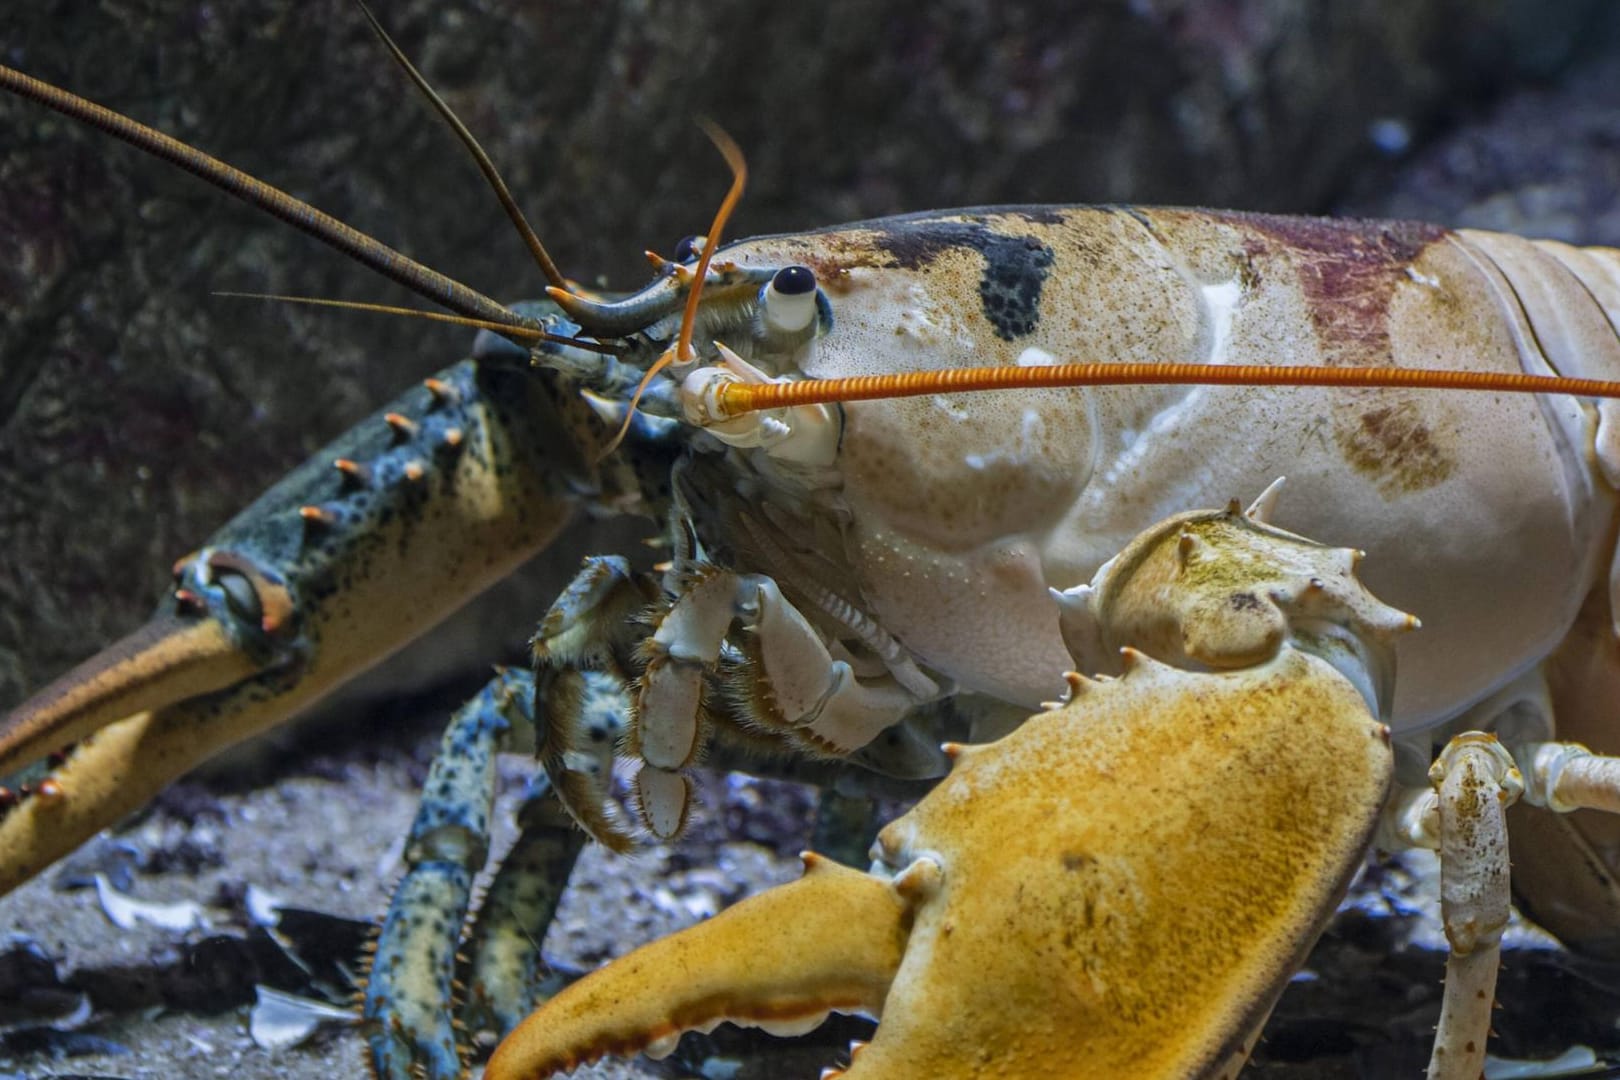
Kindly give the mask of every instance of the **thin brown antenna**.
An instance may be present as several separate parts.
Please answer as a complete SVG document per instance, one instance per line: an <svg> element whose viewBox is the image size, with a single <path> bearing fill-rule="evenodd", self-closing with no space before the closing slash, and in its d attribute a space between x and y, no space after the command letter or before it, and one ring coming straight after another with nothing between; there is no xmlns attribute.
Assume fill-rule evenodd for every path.
<svg viewBox="0 0 1620 1080"><path fill-rule="evenodd" d="M466 126L414 66L383 28L363 0L354 0L383 44L416 87L431 104L472 156L479 169L532 254L549 285L566 290L568 283L527 220L493 162Z"/></svg>
<svg viewBox="0 0 1620 1080"><path fill-rule="evenodd" d="M211 292L214 297L255 300L297 305L321 307L415 319L493 331L514 339L546 342L611 356L621 356L624 350L616 345L551 333L536 327L514 326L510 324L458 315L397 306L310 296L222 290Z"/></svg>
<svg viewBox="0 0 1620 1080"><path fill-rule="evenodd" d="M5 66L0 66L0 86L106 133L189 172L241 200L272 215L432 301L461 314L511 326L531 326L535 323L488 297L420 263L294 197L164 133L69 92Z"/></svg>

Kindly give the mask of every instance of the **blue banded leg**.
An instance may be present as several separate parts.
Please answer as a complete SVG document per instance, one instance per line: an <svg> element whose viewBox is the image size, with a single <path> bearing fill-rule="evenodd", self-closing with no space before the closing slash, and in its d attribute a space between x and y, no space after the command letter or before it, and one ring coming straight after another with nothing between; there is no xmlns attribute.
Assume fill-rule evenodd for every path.
<svg viewBox="0 0 1620 1080"><path fill-rule="evenodd" d="M463 1028L470 1033L490 1031L503 1035L540 1004L541 948L576 861L589 837L577 827L551 791L548 780L538 776L535 791L519 812L520 835L504 858L480 906L467 948L466 997L460 1011Z"/></svg>
<svg viewBox="0 0 1620 1080"><path fill-rule="evenodd" d="M487 861L490 817L495 778L495 756L516 731L523 741L531 741L533 677L526 671L504 670L454 714L428 776L405 850L406 873L396 889L378 944L364 995L363 1015L372 1029L368 1034L373 1070L385 1080L418 1076L449 1080L465 1075L450 1010L457 952L474 878Z"/></svg>
<svg viewBox="0 0 1620 1080"><path fill-rule="evenodd" d="M615 852L626 852L634 846L633 832L617 816L611 796L611 772L629 702L624 696L629 673L640 667L634 653L645 630L643 617L658 600L657 586L648 578L633 573L624 558L592 556L548 611L531 643L540 714L536 726L540 761L555 791L573 818L590 836Z"/></svg>
<svg viewBox="0 0 1620 1080"><path fill-rule="evenodd" d="M480 907L469 945L468 995L461 1014L468 1031L491 1030L503 1035L540 1005L541 948L573 866L587 838L552 792L548 780L540 775L518 815L521 834L505 857ZM607 767L611 767L611 750L623 731L629 703L621 680L604 672L562 671L542 684L539 706L546 723L568 722L595 736L605 750ZM570 715L560 715L563 708L575 709Z"/></svg>

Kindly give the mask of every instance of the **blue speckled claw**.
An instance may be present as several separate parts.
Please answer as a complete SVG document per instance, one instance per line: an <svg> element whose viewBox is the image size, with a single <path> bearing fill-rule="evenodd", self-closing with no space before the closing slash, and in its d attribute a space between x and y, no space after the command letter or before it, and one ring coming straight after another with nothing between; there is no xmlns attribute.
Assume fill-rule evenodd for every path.
<svg viewBox="0 0 1620 1080"><path fill-rule="evenodd" d="M549 391L522 372L491 370L466 361L437 374L353 429L275 486L176 566L176 593L147 627L68 676L0 722L0 759L8 770L97 732L66 750L47 778L0 803L0 891L6 891L145 802L175 778L227 747L281 722L406 643L548 543L573 514L568 473L578 461L557 459L555 434L542 419L556 414Z"/></svg>

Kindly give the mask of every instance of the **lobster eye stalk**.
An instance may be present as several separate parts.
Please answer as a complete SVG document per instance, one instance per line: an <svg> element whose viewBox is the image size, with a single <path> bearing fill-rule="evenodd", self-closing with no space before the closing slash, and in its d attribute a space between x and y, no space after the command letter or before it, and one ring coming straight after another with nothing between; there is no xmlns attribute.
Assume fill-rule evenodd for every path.
<svg viewBox="0 0 1620 1080"><path fill-rule="evenodd" d="M1296 365L1211 365L1207 364L1123 362L963 368L831 379L765 383L729 382L714 388L713 410L727 418L763 410L868 400L1007 389L1066 388L1121 385L1180 385L1405 388L1567 395L1597 398L1620 398L1620 381L1518 373L1394 367L1331 368Z"/></svg>
<svg viewBox="0 0 1620 1080"><path fill-rule="evenodd" d="M813 335L818 313L818 290L814 272L806 265L790 265L776 272L769 283L760 292L760 315L762 326L767 335L791 341Z"/></svg>

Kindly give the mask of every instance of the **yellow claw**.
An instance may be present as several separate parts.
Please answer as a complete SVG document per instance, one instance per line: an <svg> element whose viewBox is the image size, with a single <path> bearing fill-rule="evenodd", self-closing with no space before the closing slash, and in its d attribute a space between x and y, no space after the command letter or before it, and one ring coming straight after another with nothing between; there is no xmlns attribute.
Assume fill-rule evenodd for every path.
<svg viewBox="0 0 1620 1080"><path fill-rule="evenodd" d="M719 917L649 945L566 988L510 1034L486 1066L485 1080L511 1080L569 1070L611 1054L668 1054L682 1031L711 1028L723 1021L762 1027L780 1033L810 1031L832 1011L877 1014L899 965L907 936L909 904L894 885L806 852L806 873L800 880L740 902Z"/></svg>
<svg viewBox="0 0 1620 1080"><path fill-rule="evenodd" d="M1141 657L1121 679L1091 686L1082 700L1034 717L999 743L961 749L949 777L913 811L884 829L878 848L895 877L868 876L812 858L804 879L742 903L703 924L639 950L561 993L516 1029L489 1063L490 1080L534 1080L610 1053L671 1048L678 1032L727 1020L794 1025L833 1009L882 1013L877 1034L844 1074L852 1080L968 1080L976 1078L1214 1077L1232 1064L1317 935L1357 867L1391 779L1392 755L1361 693L1330 665L1289 646L1264 665L1230 673L1187 673Z"/></svg>
<svg viewBox="0 0 1620 1080"><path fill-rule="evenodd" d="M175 702L221 690L258 673L263 666L235 644L218 621L205 615L163 614L53 682L20 707L0 719L0 776L48 753L75 742L117 720Z"/></svg>

